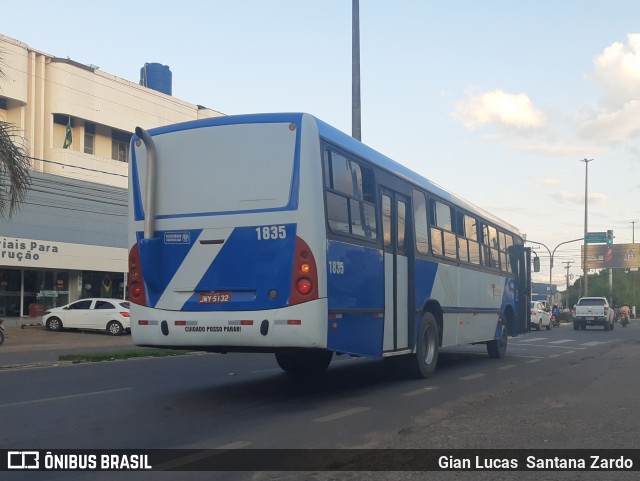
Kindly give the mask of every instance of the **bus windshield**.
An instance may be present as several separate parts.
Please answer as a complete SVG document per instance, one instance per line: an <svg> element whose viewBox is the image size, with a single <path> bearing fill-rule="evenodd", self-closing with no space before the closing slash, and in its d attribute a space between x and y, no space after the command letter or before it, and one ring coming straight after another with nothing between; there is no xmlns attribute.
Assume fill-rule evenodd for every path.
<svg viewBox="0 0 640 481"><path fill-rule="evenodd" d="M157 179L158 199L157 214L159 218L177 216L249 211L284 208L288 205L292 192L296 138L295 123L268 123L240 124L205 128L174 131L156 137L158 148L162 153L158 158ZM144 191L144 168L140 168L141 187Z"/></svg>

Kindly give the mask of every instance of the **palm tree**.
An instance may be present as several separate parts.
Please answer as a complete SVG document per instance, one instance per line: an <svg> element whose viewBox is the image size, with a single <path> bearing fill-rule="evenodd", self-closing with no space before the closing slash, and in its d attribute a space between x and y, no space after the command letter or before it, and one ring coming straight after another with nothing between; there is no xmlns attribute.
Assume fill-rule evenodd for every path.
<svg viewBox="0 0 640 481"><path fill-rule="evenodd" d="M16 125L0 119L0 218L11 217L18 209L24 200L31 181L30 173L31 159L24 145L20 130ZM5 75L1 67L2 59L2 53L0 50L0 81Z"/></svg>

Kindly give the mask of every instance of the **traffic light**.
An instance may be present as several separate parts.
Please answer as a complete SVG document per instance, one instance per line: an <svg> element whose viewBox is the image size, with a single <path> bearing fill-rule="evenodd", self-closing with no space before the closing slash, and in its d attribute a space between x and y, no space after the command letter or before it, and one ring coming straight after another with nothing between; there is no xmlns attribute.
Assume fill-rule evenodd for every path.
<svg viewBox="0 0 640 481"><path fill-rule="evenodd" d="M534 270L534 272L540 272L540 260L538 256L536 255L533 260Z"/></svg>
<svg viewBox="0 0 640 481"><path fill-rule="evenodd" d="M613 234L613 230L607 230L607 244L612 244L613 242L613 238L614 238Z"/></svg>

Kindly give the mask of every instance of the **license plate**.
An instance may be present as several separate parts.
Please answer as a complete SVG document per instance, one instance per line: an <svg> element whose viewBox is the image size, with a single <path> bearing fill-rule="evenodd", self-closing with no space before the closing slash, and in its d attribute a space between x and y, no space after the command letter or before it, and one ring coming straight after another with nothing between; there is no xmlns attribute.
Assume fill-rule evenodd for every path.
<svg viewBox="0 0 640 481"><path fill-rule="evenodd" d="M203 304L226 303L230 302L231 298L231 292L204 292L199 294L199 303Z"/></svg>
<svg viewBox="0 0 640 481"><path fill-rule="evenodd" d="M586 317L586 320L590 321L594 320L594 317Z"/></svg>

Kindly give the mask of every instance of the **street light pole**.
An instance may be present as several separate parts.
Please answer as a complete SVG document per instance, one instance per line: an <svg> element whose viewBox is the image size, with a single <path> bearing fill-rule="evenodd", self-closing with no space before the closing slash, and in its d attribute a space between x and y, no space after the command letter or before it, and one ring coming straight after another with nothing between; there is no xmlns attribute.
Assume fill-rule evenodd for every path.
<svg viewBox="0 0 640 481"><path fill-rule="evenodd" d="M583 285L584 293L584 297L588 297L588 279L587 256L587 243L588 221L588 163L595 159L585 159L579 160L585 163L585 195L584 202L585 206L584 223L584 231L583 274L584 280Z"/></svg>
<svg viewBox="0 0 640 481"><path fill-rule="evenodd" d="M361 139L361 103L360 80L360 45L359 22L359 0L353 0L352 3L352 137L360 141Z"/></svg>
<svg viewBox="0 0 640 481"><path fill-rule="evenodd" d="M552 277L553 261L556 250L562 245L569 243L579 241L584 239L579 238L563 242L557 245L552 252L544 243L528 240L524 241L531 243L543 246L549 252L550 260L549 285L549 306L550 308L552 297Z"/></svg>

